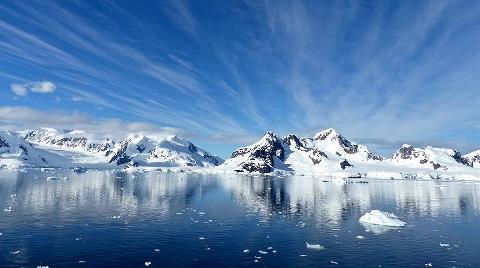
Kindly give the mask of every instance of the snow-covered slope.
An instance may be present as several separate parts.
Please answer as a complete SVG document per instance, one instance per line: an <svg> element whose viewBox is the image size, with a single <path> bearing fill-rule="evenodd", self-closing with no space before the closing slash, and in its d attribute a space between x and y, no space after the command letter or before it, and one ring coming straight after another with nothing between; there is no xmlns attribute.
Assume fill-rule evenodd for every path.
<svg viewBox="0 0 480 268"><path fill-rule="evenodd" d="M38 130L31 130L16 132L15 135L10 134L11 137L30 146L33 149L44 154L50 154L66 160L59 164L55 163L48 163L49 166L98 168L138 167L149 168L187 168L212 167L223 163L222 159L207 152L197 147L191 143L177 136L173 136L162 139L154 139L141 135L129 135L126 139L119 141L112 139L95 140L93 136L78 130L67 130L42 129Z"/></svg>
<svg viewBox="0 0 480 268"><path fill-rule="evenodd" d="M29 143L21 138L7 131L0 131L0 169L13 169L23 167L64 167L69 165L68 159L56 154L54 154L44 150L35 148Z"/></svg>
<svg viewBox="0 0 480 268"><path fill-rule="evenodd" d="M471 166L475 168L480 168L480 150L476 150L463 156L463 159Z"/></svg>
<svg viewBox="0 0 480 268"><path fill-rule="evenodd" d="M394 155L391 159L385 159L370 152L366 146L352 142L341 135L333 129L327 129L309 138L300 138L293 134L280 138L270 131L261 140L249 146L241 148L233 152L232 157L219 167L215 168L215 172L261 173L284 172L299 175L316 175L340 177L363 176L391 178L453 178L460 175L465 178L480 178L480 172L472 167L479 158L475 152L470 154L466 157L451 149L427 147L423 148L415 148L409 145L403 145Z"/></svg>
<svg viewBox="0 0 480 268"><path fill-rule="evenodd" d="M436 169L447 170L450 168L462 168L469 165L467 161L463 158L460 153L451 149L439 148L434 148L430 146L422 148L414 148L412 145L405 144L393 155L392 162L410 167L424 168L438 170Z"/></svg>

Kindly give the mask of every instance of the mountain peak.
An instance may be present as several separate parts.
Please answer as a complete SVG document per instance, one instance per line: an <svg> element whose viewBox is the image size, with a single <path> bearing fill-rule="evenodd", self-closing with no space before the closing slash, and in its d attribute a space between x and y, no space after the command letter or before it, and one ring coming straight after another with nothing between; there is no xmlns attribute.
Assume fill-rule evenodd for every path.
<svg viewBox="0 0 480 268"><path fill-rule="evenodd" d="M324 140L328 138L328 137L333 138L338 137L342 137L336 130L332 128L328 128L314 135L313 139L318 140Z"/></svg>

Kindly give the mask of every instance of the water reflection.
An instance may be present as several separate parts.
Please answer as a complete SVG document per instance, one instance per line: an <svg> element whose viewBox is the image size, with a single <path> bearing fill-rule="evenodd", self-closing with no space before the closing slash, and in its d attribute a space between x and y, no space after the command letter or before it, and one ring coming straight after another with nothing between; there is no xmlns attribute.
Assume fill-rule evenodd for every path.
<svg viewBox="0 0 480 268"><path fill-rule="evenodd" d="M252 211L267 219L275 215L297 216L314 218L318 223L333 227L352 217L381 206L391 206L391 210L396 211L405 217L426 216L432 217L464 215L468 212L478 214L480 205L479 193L480 187L479 183L424 181L381 181L364 184L354 183L350 184L327 182L320 179L302 177L282 178L234 176L221 176L163 173L144 173L132 174L121 172L89 172L80 174L65 172L50 172L31 171L27 172L3 172L0 176L0 196L6 208L11 206L13 210L21 210L32 214L53 211L59 215L77 210L88 209L92 211L106 211L115 208L123 214L135 216L139 207L152 210L157 215L166 215L179 206L188 207L194 198L205 198L211 191L220 190L230 194L233 201L247 207ZM68 176L68 180L46 181L47 176Z"/></svg>

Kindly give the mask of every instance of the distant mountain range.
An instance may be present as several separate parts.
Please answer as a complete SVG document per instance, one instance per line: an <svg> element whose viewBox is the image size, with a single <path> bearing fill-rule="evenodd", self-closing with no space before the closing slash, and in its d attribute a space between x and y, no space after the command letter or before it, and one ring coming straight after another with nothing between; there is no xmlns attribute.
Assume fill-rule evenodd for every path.
<svg viewBox="0 0 480 268"><path fill-rule="evenodd" d="M292 134L280 138L270 131L254 144L237 149L232 153L231 158L226 161L199 148L187 140L174 136L161 139L155 139L140 135L131 135L122 140L109 139L95 140L87 133L77 130L40 129L23 131L0 131L0 168L14 169L21 167L43 167L113 169L124 168L160 169L167 171L192 170L216 173L280 173L296 175L364 176L396 177L400 176L429 177L454 177L459 175L480 178L480 150L463 155L451 149L427 147L418 148L405 144L390 158L386 159L371 152L366 146L352 142L333 129L326 129L309 138L301 138Z"/></svg>
<svg viewBox="0 0 480 268"><path fill-rule="evenodd" d="M123 140L106 139L99 141L89 138L89 134L76 130L41 129L15 132L0 131L0 167L7 168L16 168L25 166L70 168L75 167L108 169L134 167L178 169L185 168L212 167L223 163L222 159L207 152L197 147L193 144L177 136L172 136L162 139L154 139L141 135L131 135Z"/></svg>

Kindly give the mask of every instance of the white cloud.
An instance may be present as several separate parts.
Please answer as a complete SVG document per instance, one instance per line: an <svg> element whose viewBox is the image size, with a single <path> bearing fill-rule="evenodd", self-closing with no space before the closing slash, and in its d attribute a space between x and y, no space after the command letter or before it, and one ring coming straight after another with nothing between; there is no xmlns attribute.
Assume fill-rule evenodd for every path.
<svg viewBox="0 0 480 268"><path fill-rule="evenodd" d="M20 130L29 129L36 129L44 127L59 129L75 129L84 131L91 134L95 138L103 138L107 137L116 138L124 138L129 134L143 134L153 138L161 138L170 135L176 135L187 138L195 137L194 133L179 128L167 127L161 127L152 124L141 122L133 122L112 118L100 119L94 118L88 115L79 113L67 113L56 111L45 111L34 109L28 107L12 106L0 107L0 129Z"/></svg>
<svg viewBox="0 0 480 268"><path fill-rule="evenodd" d="M21 84L11 84L11 90L18 96L26 96L29 92L40 93L44 94L47 93L51 93L55 92L56 88L55 84L49 81L39 81L35 82L28 82Z"/></svg>

